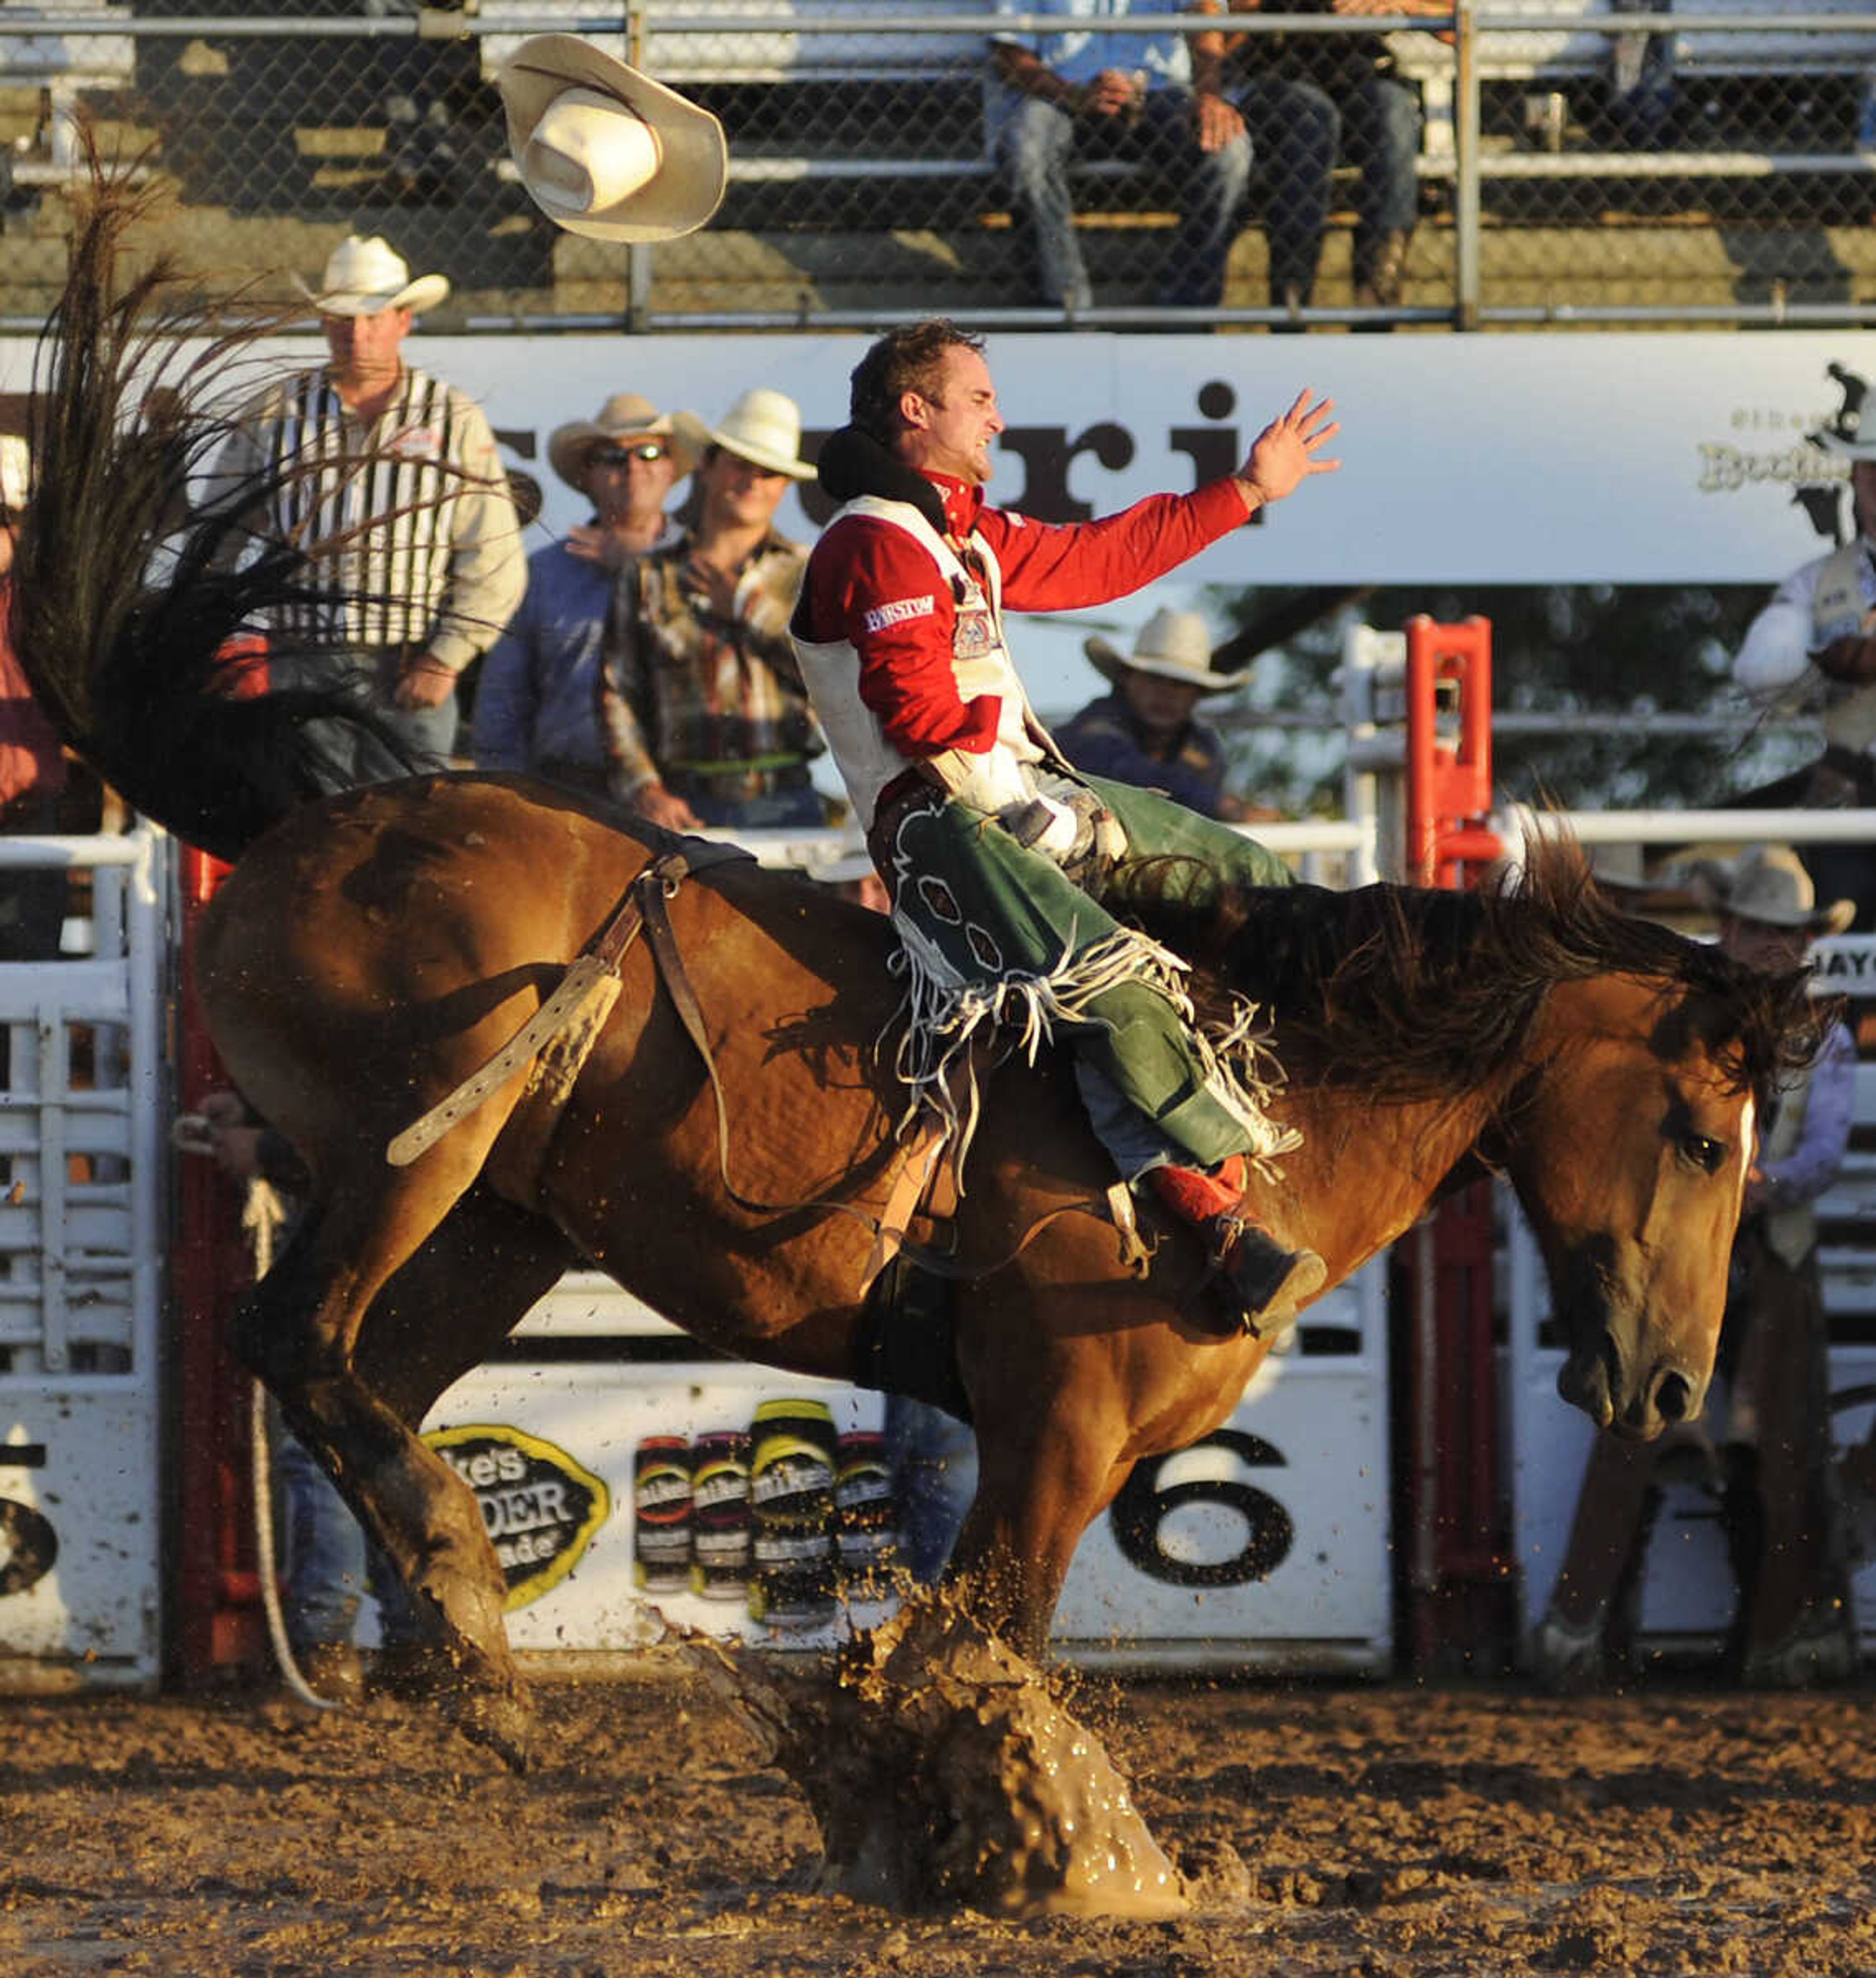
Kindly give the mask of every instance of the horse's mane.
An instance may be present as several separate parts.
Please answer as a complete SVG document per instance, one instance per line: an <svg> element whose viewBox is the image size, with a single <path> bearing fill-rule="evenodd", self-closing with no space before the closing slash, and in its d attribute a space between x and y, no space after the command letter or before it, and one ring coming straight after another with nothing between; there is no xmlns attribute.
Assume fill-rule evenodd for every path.
<svg viewBox="0 0 1876 1978"><path fill-rule="evenodd" d="M1148 926L1194 962L1194 998L1209 1014L1222 1015L1232 995L1266 1006L1279 1030L1282 1057L1292 1076L1361 1088L1382 1100L1411 1100L1471 1090L1519 1053L1548 991L1560 982L1615 974L1660 983L1665 1020L1713 1050L1735 1086L1761 1089L1813 1056L1821 1031L1804 970L1772 976L1744 965L1715 947L1622 912L1595 886L1579 849L1568 839L1545 838L1515 878L1480 890L1456 893L1380 884L1344 893L1307 885L1229 893L1206 914L1167 901L1145 910Z"/></svg>

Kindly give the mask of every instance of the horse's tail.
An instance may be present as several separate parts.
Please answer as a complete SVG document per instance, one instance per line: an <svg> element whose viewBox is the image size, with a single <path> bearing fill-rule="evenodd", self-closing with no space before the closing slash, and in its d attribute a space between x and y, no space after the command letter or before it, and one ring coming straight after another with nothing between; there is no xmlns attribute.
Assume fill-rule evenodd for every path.
<svg viewBox="0 0 1876 1978"><path fill-rule="evenodd" d="M293 807L333 788L329 749L313 723L337 721L385 733L349 696L309 692L250 695L256 630L284 607L314 595L304 554L256 547L253 518L282 483L280 473L200 499L236 422L214 409L217 389L225 405L230 366L279 319L227 331L216 326L165 260L127 273L127 234L151 216L154 200L103 170L94 155L91 186L76 222L62 293L39 343L29 424L35 471L32 497L19 522L8 609L13 643L36 696L65 742L136 807L192 842L229 859Z"/></svg>

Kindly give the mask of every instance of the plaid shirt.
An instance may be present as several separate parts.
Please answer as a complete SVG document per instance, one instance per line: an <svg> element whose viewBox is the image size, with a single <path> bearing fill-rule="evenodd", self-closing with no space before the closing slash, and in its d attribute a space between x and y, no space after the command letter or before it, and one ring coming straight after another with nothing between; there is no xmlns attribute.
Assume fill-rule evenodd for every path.
<svg viewBox="0 0 1876 1978"><path fill-rule="evenodd" d="M706 579L692 564L693 537L645 557L622 574L614 594L599 670L598 719L612 792L624 799L653 782L726 788L730 778L764 781L802 768L823 746L786 631L807 561L804 548L772 532L741 569L730 616L713 609Z"/></svg>

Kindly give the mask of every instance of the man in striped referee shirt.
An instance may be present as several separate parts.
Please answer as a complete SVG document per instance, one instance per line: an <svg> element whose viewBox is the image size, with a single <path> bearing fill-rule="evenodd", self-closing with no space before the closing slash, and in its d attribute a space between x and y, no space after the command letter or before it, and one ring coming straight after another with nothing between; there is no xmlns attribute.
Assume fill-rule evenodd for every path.
<svg viewBox="0 0 1876 1978"><path fill-rule="evenodd" d="M434 273L412 280L407 264L382 239L349 237L331 255L318 289L299 284L318 309L330 361L274 385L244 415L216 467L218 489L250 483L266 490L250 524L253 540L303 549L309 560L308 591L268 627L273 686L355 681L421 767L441 766L455 743L458 676L494 641L520 601L526 581L518 524L487 418L465 394L406 365L401 350L415 314L445 299L448 280ZM401 772L380 749L333 726L323 732L336 788Z"/></svg>

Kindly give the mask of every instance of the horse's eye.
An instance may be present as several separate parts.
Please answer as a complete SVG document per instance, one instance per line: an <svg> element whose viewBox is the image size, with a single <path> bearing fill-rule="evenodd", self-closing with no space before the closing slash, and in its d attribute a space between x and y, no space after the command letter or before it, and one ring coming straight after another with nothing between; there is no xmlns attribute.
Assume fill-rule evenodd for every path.
<svg viewBox="0 0 1876 1978"><path fill-rule="evenodd" d="M1719 1140L1701 1135L1689 1135L1682 1143L1681 1150L1685 1158L1706 1173L1716 1173L1723 1163L1725 1156L1725 1148Z"/></svg>

